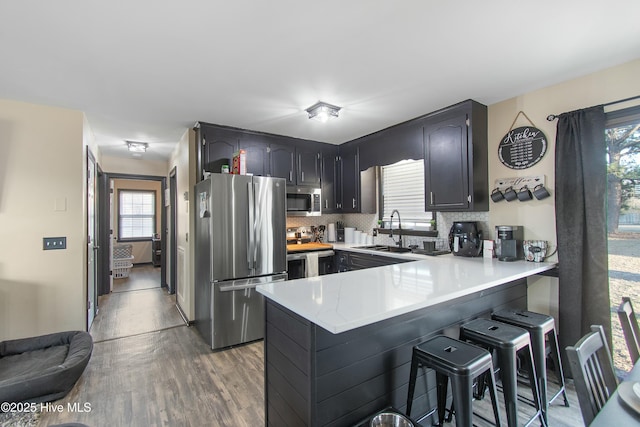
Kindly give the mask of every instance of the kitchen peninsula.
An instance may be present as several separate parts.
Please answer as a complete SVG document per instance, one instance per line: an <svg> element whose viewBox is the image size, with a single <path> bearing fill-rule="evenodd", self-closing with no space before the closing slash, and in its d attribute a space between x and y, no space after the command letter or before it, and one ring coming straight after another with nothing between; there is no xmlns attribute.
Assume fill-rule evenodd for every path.
<svg viewBox="0 0 640 427"><path fill-rule="evenodd" d="M487 316L494 310L508 308L526 309L527 291L525 278L555 268L555 263L502 262L492 259L456 257L451 255L432 257L409 254L396 254L416 261L260 286L257 290L266 297L265 366L265 400L267 425L282 426L339 426L356 424L368 415L388 406L401 410L405 407L412 346L435 334L442 333L456 337L458 324L473 318ZM427 382L418 379L414 404L416 414L435 405L435 381L431 372ZM346 246L338 249L367 253L368 251Z"/></svg>

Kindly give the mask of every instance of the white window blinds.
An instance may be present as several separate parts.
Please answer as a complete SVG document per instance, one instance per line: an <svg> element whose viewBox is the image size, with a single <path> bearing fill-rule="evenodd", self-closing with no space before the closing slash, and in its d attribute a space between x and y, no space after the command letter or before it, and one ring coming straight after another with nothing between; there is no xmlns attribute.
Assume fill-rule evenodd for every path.
<svg viewBox="0 0 640 427"><path fill-rule="evenodd" d="M393 210L398 209L403 223L413 222L418 223L424 222L428 223L432 218L432 212L425 212L424 189L424 164L422 160L404 160L395 164L382 167L383 216L383 220L388 221Z"/></svg>
<svg viewBox="0 0 640 427"><path fill-rule="evenodd" d="M135 190L131 191L121 190L119 193L119 239L152 238L155 228L155 191L139 191Z"/></svg>

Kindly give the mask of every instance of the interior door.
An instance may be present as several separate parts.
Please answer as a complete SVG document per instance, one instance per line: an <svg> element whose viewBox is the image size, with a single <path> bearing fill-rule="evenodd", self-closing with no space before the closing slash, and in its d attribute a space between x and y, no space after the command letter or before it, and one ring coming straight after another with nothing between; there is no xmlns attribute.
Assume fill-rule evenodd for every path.
<svg viewBox="0 0 640 427"><path fill-rule="evenodd" d="M178 251L177 244L178 241L177 236L177 171L175 166L170 173L169 185L170 189L169 214L170 236L170 248L169 252L170 256L170 267L169 294L177 294L178 277L177 266L177 255Z"/></svg>
<svg viewBox="0 0 640 427"><path fill-rule="evenodd" d="M97 243L97 230L96 211L97 171L95 159L89 150L87 152L87 330L89 330L95 316L97 304L97 279L96 256L98 248Z"/></svg>
<svg viewBox="0 0 640 427"><path fill-rule="evenodd" d="M110 293L113 289L113 246L115 238L114 227L114 223L116 214L114 211L115 183L113 179L110 179L109 182L109 236L110 234L109 243L109 267L110 271L109 278L109 291Z"/></svg>

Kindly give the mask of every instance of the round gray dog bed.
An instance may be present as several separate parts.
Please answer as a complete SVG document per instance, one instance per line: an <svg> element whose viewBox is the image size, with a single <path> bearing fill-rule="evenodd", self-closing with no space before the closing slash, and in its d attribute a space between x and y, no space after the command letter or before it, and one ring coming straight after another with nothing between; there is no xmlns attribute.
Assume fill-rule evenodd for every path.
<svg viewBox="0 0 640 427"><path fill-rule="evenodd" d="M69 331L34 337L0 342L0 402L47 402L62 398L69 392L82 374L88 363L93 349L93 341L89 333L80 331Z"/></svg>

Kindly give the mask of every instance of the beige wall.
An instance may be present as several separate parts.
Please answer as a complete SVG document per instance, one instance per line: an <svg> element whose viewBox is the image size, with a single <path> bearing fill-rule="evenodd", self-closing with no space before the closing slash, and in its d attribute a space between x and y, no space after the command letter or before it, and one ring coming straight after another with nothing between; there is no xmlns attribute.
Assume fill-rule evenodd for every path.
<svg viewBox="0 0 640 427"><path fill-rule="evenodd" d="M161 234L161 220L162 204L161 181L123 179L114 179L114 199L112 216L114 220L114 235L117 240L118 236L118 208L119 210L118 197L118 190L151 190L156 192L156 233ZM132 244L132 254L134 258L133 264L148 263L152 263L151 249L152 245L151 241L140 241L138 242L130 242ZM123 243L114 241L114 244Z"/></svg>
<svg viewBox="0 0 640 427"><path fill-rule="evenodd" d="M631 97L640 94L640 59L629 63L586 76L532 92L489 106L489 183L491 189L495 180L499 178L539 175L545 175L547 189L554 195L555 175L555 153L556 121L550 122L545 119L550 114L558 114ZM525 239L538 239L550 241L554 249L556 244L555 213L555 197L551 197L540 201L534 200L524 203L516 201L509 202L490 203L490 224L492 232L495 225L525 225ZM519 111L523 111L538 128L546 134L548 141L547 153L539 163L528 169L522 170L512 170L501 164L498 158L498 146L502 138L506 134ZM558 279L538 278L529 281L529 308L557 316L558 294ZM530 125L525 118L520 117L514 127ZM623 107L618 105L605 110L609 111Z"/></svg>
<svg viewBox="0 0 640 427"><path fill-rule="evenodd" d="M86 213L84 189L86 156L83 141L91 142L90 131L84 129L85 118L82 112L0 99L0 340L30 336L64 330L84 330L86 326L85 302L86 298ZM42 251L42 239L46 236L67 236L67 250Z"/></svg>
<svg viewBox="0 0 640 427"><path fill-rule="evenodd" d="M177 201L177 249L178 253L177 262L177 302L188 319L193 320L195 316L194 285L194 266L192 257L193 251L193 241L188 237L192 235L193 225L191 219L191 207L193 203L193 189L196 180L195 167L195 135L192 130L188 130L181 139L169 162L169 171L176 167ZM167 254L174 242L167 241ZM183 197L186 191L188 195L188 201ZM167 268L167 277L170 277L170 268Z"/></svg>
<svg viewBox="0 0 640 427"><path fill-rule="evenodd" d="M155 161L142 159L126 158L117 158L103 155L100 160L100 164L103 171L107 173L115 173L139 175L162 176L167 176L168 167L168 163L164 161Z"/></svg>

